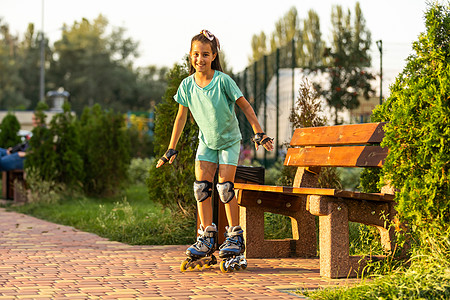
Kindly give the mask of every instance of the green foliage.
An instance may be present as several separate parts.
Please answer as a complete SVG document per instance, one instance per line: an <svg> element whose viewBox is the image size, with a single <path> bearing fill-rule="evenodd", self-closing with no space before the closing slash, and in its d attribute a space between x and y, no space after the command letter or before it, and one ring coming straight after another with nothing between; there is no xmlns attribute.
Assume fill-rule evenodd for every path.
<svg viewBox="0 0 450 300"><path fill-rule="evenodd" d="M166 86L165 75L167 68L158 68L154 66L139 68L133 68L133 61L138 55L138 43L127 36L124 28L110 28L108 20L101 15L92 21L85 19L75 22L71 25L60 24L64 29L59 40L52 45L36 30L34 24L30 23L23 37L14 35L9 30L9 26L0 19L0 68L4 76L0 75L0 109L34 109L39 101L40 87L39 79L40 75L41 41L45 50L45 90L55 90L62 86L71 93L73 110L80 115L85 105L98 103L104 107L112 108L119 111L148 109L151 101L160 102Z"/></svg>
<svg viewBox="0 0 450 300"><path fill-rule="evenodd" d="M83 178L83 162L80 153L80 139L75 117L70 113L70 106L67 102L63 107L63 112L55 115L48 126L38 126L33 129L33 135L30 141L30 146L32 150L27 156L25 163L26 169L33 169L43 181L53 182L64 184L70 186L80 186ZM45 124L45 113L41 110L34 112L39 124ZM40 108L45 108L45 106L40 106Z"/></svg>
<svg viewBox="0 0 450 300"><path fill-rule="evenodd" d="M51 66L49 77L55 84L54 88L62 86L71 93L75 111L80 114L84 106L98 103L103 106L117 110L125 110L119 100L127 102L135 98L136 80L136 75L130 67L130 62L136 55L137 43L124 36L124 28L113 29L111 34L107 35L108 20L101 15L91 22L85 19L65 28L62 33L62 39L55 42L55 53L59 57Z"/></svg>
<svg viewBox="0 0 450 300"><path fill-rule="evenodd" d="M8 113L3 119L0 125L0 147L4 148L8 148L13 146L19 144L21 141L20 137L16 134L19 132L20 128L20 124L17 118L14 114Z"/></svg>
<svg viewBox="0 0 450 300"><path fill-rule="evenodd" d="M26 182L29 189L29 193L27 193L27 200L29 203L48 204L54 204L61 200L63 196L67 190L66 185L55 181L56 180L43 180L43 179L37 169L28 166L26 176Z"/></svg>
<svg viewBox="0 0 450 300"><path fill-rule="evenodd" d="M53 60L53 50L50 48L48 39L42 36L42 32L36 31L34 24L29 23L27 30L24 35L22 40L16 39L18 43L18 51L17 56L19 59L19 75L23 83L21 90L27 101L24 106L24 109L34 109L40 100L40 88L41 44L43 41L44 51L44 55L45 62L51 63ZM48 91L48 87L44 81L44 89ZM46 69L46 77L48 78L50 74Z"/></svg>
<svg viewBox="0 0 450 300"><path fill-rule="evenodd" d="M127 128L127 134L130 140L130 153L131 157L139 158L143 158L150 157L154 156L154 148L153 137L145 132L137 130L135 127Z"/></svg>
<svg viewBox="0 0 450 300"><path fill-rule="evenodd" d="M156 104L160 103L164 95L165 91L167 87L167 79L168 67L157 68L156 66L150 66L145 68L137 68L137 91L138 93L136 97L130 105L132 110L139 108L145 108L152 107Z"/></svg>
<svg viewBox="0 0 450 300"><path fill-rule="evenodd" d="M55 179L59 182L72 186L80 185L83 180L84 171L83 168L83 161L80 154L81 150L81 141L76 118L70 110L70 105L66 102L63 106L63 112L55 115L50 122L50 127L53 138L53 147L55 154L55 162L56 169L54 173Z"/></svg>
<svg viewBox="0 0 450 300"><path fill-rule="evenodd" d="M198 143L198 127L194 121L188 119L185 126L177 146L179 153L173 164L167 164L157 169L155 167L150 168L148 184L150 199L154 199L166 205L177 205L184 208L189 207L194 207L195 201L192 191L193 182L195 181L194 167L195 153ZM182 80L188 76L188 59L184 65L177 64L170 70L168 80L168 88L162 102L156 107L155 134L155 152L158 158L162 156L168 148L171 136L173 124L178 110L178 104L173 98Z"/></svg>
<svg viewBox="0 0 450 300"><path fill-rule="evenodd" d="M82 150L81 155L84 162L85 175L83 187L86 194L91 195L113 195L120 191L122 183L123 185L127 178L127 172L130 159L129 151L130 147L130 143L129 138L126 133L124 115L110 111L103 111L97 103L91 108L85 108L80 120L80 135L83 136L81 148Z"/></svg>
<svg viewBox="0 0 450 300"><path fill-rule="evenodd" d="M372 193L380 192L379 183L380 179L381 169L379 168L363 168L365 169L361 172L360 179L360 183L361 189L363 192Z"/></svg>
<svg viewBox="0 0 450 300"><path fill-rule="evenodd" d="M320 101L320 94L314 85L307 80L305 80L300 84L299 91L299 95L291 112L290 117L290 121L292 124L294 129L297 128L316 127L325 125L327 121L323 114L323 113ZM340 183L339 174L336 168L325 168L325 167L320 170L318 181L320 187L327 188L336 188L338 189L342 188ZM283 178L284 182L292 184L295 174L296 168L283 166Z"/></svg>
<svg viewBox="0 0 450 300"><path fill-rule="evenodd" d="M327 289L315 291L299 291L298 293L313 299L356 299L450 299L450 274L448 271L450 268L450 233L448 227L424 228L419 230L420 244L423 246L414 253L409 261L409 268L400 268L391 271L390 275L380 276L376 276L369 281L364 281L357 286L334 289Z"/></svg>
<svg viewBox="0 0 450 300"><path fill-rule="evenodd" d="M25 161L26 172L36 173L37 178L34 182L38 183L41 181L51 187L57 187L59 183L65 186L70 190L82 188L88 195L111 195L119 192L122 186L126 181L129 162L129 139L126 133L123 114L116 114L110 111L102 111L99 105L95 105L92 109L87 108L79 121L70 110L70 106L66 103L63 107L64 111L55 115L48 126L38 126L33 129L33 135L30 141L31 150ZM44 111L47 107L44 103L40 103L35 113L36 118L39 124L45 124L46 115ZM33 188L38 190L42 188L37 186Z"/></svg>
<svg viewBox="0 0 450 300"><path fill-rule="evenodd" d="M145 185L147 181L149 170L150 168L154 168L156 164L156 162L155 158L132 158L129 166L128 173L128 178L130 183L133 184L140 184Z"/></svg>
<svg viewBox="0 0 450 300"><path fill-rule="evenodd" d="M289 238L292 239L292 231L291 218L287 216L265 212L264 215L264 239L268 240L269 239L285 239Z"/></svg>
<svg viewBox="0 0 450 300"><path fill-rule="evenodd" d="M291 112L290 117L290 121L294 128L300 128L315 127L324 126L326 123L326 119L323 115L320 99L320 94L317 90L312 83L306 79L300 84L299 91L299 95L296 102L294 107Z"/></svg>
<svg viewBox="0 0 450 300"><path fill-rule="evenodd" d="M19 73L20 63L21 65L21 59L18 54L19 51L16 38L10 33L8 24L5 24L0 17L0 68L1 72L0 77L0 109L14 109L28 104L28 102L25 98L22 91L25 86L24 82Z"/></svg>
<svg viewBox="0 0 450 300"><path fill-rule="evenodd" d="M355 17L352 23L350 12L344 13L341 6L334 6L331 19L333 26L333 40L331 48L327 49L326 54L329 60L328 66L328 70L330 77L330 89L320 91L326 98L329 105L335 108L335 118L334 123L339 125L338 112L345 108L348 109L353 109L359 106L358 96L362 94L368 100L370 93L374 93L369 82L375 78L367 69L371 63L371 59L369 53L371 43L371 36L370 32L365 26L365 21L358 1L355 6Z"/></svg>
<svg viewBox="0 0 450 300"><path fill-rule="evenodd" d="M32 131L33 134L30 140L30 147L32 150L27 155L25 162L25 169L28 170L32 169L37 172L42 181L56 181L58 164L56 163L58 159L56 152L54 150L54 137L52 131L46 125L34 127ZM38 124L46 124L46 120L47 116L44 111L49 108L44 102L40 102L35 113L35 117Z"/></svg>
<svg viewBox="0 0 450 300"><path fill-rule="evenodd" d="M374 114L374 120L379 121L390 121L385 127L386 136L381 145L388 147L390 151L383 169L384 178L399 190L396 198L398 202L397 211L412 225L424 226L434 221L443 224L448 224L450 220L450 184L449 180L450 158L450 5L433 4L425 14L426 32L420 34L418 40L413 43L414 54L407 59L407 65L391 87L391 95L384 104L378 107Z"/></svg>
<svg viewBox="0 0 450 300"><path fill-rule="evenodd" d="M319 16L314 10L309 10L307 18L303 20L303 28L302 22L295 7L291 7L275 24L273 32L270 35L270 41L267 36L262 30L258 35L253 35L251 43L252 49L252 56L250 59L251 62L261 62L265 55L269 55L270 51L275 54L276 49L281 49L280 54L280 61L283 66L288 67L292 67L292 63L298 66L304 66L312 68L323 66L324 62L323 53L325 44L322 38ZM293 40L295 45L295 51L294 55L291 54ZM270 50L269 52L268 41L270 44Z"/></svg>

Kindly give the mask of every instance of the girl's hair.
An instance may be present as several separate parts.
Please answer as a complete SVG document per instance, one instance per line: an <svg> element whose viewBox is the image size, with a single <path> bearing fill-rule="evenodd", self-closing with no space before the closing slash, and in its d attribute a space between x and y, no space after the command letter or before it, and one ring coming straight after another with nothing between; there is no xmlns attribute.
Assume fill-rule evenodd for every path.
<svg viewBox="0 0 450 300"><path fill-rule="evenodd" d="M193 43L197 41L205 44L209 44L212 50L212 53L217 55L216 56L215 58L212 62L211 67L214 71L215 70L223 72L220 61L219 54L220 44L218 43L218 39L208 31L204 30L201 33L194 36L191 41L191 51ZM193 67L191 62L190 67L189 75L190 74L191 75L196 72L195 68ZM209 35L213 39L211 40L204 34L204 32ZM189 58L190 60L190 55Z"/></svg>

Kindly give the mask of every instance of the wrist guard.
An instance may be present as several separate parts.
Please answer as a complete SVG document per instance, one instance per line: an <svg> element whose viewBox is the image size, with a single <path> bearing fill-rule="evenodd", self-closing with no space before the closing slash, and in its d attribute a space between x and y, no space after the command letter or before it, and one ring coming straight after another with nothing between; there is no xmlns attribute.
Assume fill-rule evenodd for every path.
<svg viewBox="0 0 450 300"><path fill-rule="evenodd" d="M175 159L178 154L178 151L174 149L168 149L165 153L160 159L161 160L165 163L164 164L168 162L172 156L175 156Z"/></svg>
<svg viewBox="0 0 450 300"><path fill-rule="evenodd" d="M257 144L258 145L263 145L269 141L269 140L273 140L273 138L267 137L263 139L264 135L267 135L263 132L261 133L256 133L254 137L250 140L253 142Z"/></svg>

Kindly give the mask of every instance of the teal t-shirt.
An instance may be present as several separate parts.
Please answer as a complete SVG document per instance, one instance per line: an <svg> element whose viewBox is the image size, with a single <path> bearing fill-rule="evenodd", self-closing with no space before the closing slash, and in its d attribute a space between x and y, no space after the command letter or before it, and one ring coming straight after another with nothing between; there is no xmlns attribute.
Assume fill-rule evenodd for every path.
<svg viewBox="0 0 450 300"><path fill-rule="evenodd" d="M231 77L219 71L215 71L213 78L207 86L202 88L197 85L194 78L194 74L184 79L180 85L174 99L180 104L189 108L200 130L199 137L210 149L217 150L221 150L229 147L242 139L238 123L235 112L235 103L237 99L243 96L241 91Z"/></svg>

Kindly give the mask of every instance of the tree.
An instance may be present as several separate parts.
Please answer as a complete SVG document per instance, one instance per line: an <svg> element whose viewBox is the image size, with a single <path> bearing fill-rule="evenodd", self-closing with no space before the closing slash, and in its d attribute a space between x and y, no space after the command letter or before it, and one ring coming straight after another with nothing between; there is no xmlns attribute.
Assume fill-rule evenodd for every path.
<svg viewBox="0 0 450 300"><path fill-rule="evenodd" d="M168 70L166 67L160 68L153 66L142 68L137 69L137 90L138 92L136 96L130 104L130 109L134 110L138 110L144 108L154 107L155 105L160 103L163 97L165 89L167 88L167 76Z"/></svg>
<svg viewBox="0 0 450 300"><path fill-rule="evenodd" d="M272 52L276 51L277 48L288 45L292 40L300 35L300 31L298 13L296 8L292 7L285 15L276 22L274 32L272 33L270 43Z"/></svg>
<svg viewBox="0 0 450 300"><path fill-rule="evenodd" d="M399 190L396 197L398 204L396 208L402 218L414 229L426 228L428 230L435 228L443 228L448 232L450 217L450 116L450 30L450 4L442 5L436 3L430 5L425 15L426 32L421 33L417 41L413 43L413 49L415 53L408 57L406 67L397 77L395 83L390 87L391 93L388 99L374 111L374 121L388 121L384 128L385 136L382 145L390 148L383 170L384 181L389 182Z"/></svg>
<svg viewBox="0 0 450 300"><path fill-rule="evenodd" d="M250 62L254 62L259 60L265 57L263 56L268 54L267 45L267 39L265 34L262 30L259 35L253 35L251 43L252 51L252 57L248 58Z"/></svg>
<svg viewBox="0 0 450 300"><path fill-rule="evenodd" d="M42 32L36 32L34 24L30 23L22 41L20 41L18 53L20 58L19 67L19 75L24 84L22 89L24 96L28 101L28 109L34 109L40 100L40 67L41 63L40 58L41 39L43 38ZM44 39L44 44L45 51L44 64L45 70L47 74L46 62L52 62L52 50L48 44L48 39ZM44 82L44 90L48 81ZM45 79L49 79L47 75Z"/></svg>
<svg viewBox="0 0 450 300"><path fill-rule="evenodd" d="M344 109L353 109L359 106L359 96L362 95L368 100L370 94L374 92L369 82L375 78L367 69L371 66L371 59L369 52L371 41L371 35L368 29L365 28L365 21L358 1L355 6L355 15L353 27L351 23L351 14L349 9L347 13L344 13L341 6L334 6L332 12L331 18L333 26L333 42L331 48L326 49L326 55L329 60L327 71L330 77L330 86L327 90L320 88L321 92L325 97L329 105L335 109L335 124L339 124L338 116L338 112Z"/></svg>
<svg viewBox="0 0 450 300"><path fill-rule="evenodd" d="M295 45L295 64L298 66L313 68L323 65L323 55L325 44L321 37L320 21L317 13L313 10L309 10L307 19L303 20L303 29L301 26L302 23L298 16L297 8L292 7L287 13L276 22L274 31L272 32L270 40L270 51L268 50L266 33L262 32L258 35L254 35L252 39L252 56L249 60L251 63L260 60L266 55L273 53L278 49L281 49L280 54L280 64L285 67L292 67L292 41Z"/></svg>
<svg viewBox="0 0 450 300"><path fill-rule="evenodd" d="M324 64L324 58L323 56L325 47L325 43L322 39L321 35L322 37L320 26L320 20L318 14L313 10L308 10L308 18L303 21L302 42L302 48L297 54L298 60L298 64L312 69L323 66Z"/></svg>
<svg viewBox="0 0 450 300"><path fill-rule="evenodd" d="M133 71L131 62L133 58L137 56L137 48L138 44L129 38L124 38L124 28L115 28L110 35L106 34L108 22L106 18L101 15L91 23L85 19L80 22L76 22L71 26L63 30L62 38L55 43L55 53L58 58L51 66L51 79L55 84L55 88L61 86L70 92L74 110L80 114L84 106L92 106L96 102L102 106L122 111L129 107L128 103L132 103L136 95L136 75Z"/></svg>
<svg viewBox="0 0 450 300"><path fill-rule="evenodd" d="M10 33L8 24L4 24L0 18L0 98L0 109L10 109L23 108L27 107L29 103L23 94L24 82L20 76L19 72L20 64L20 59L18 51L18 38Z"/></svg>

